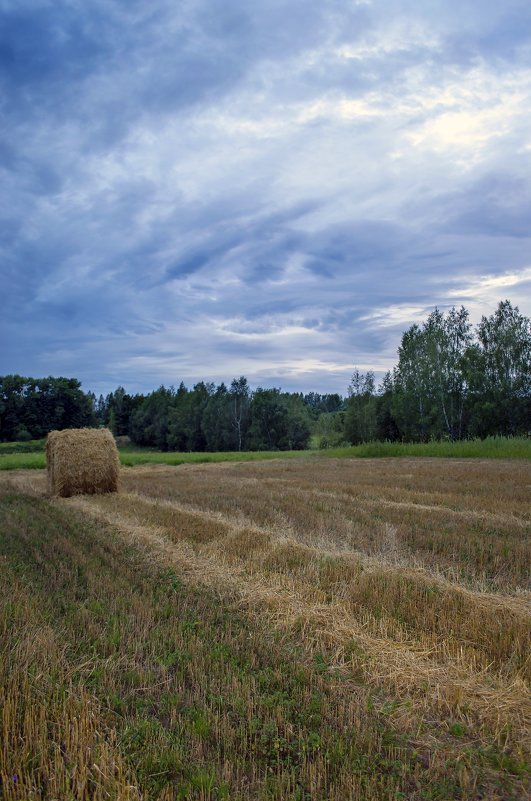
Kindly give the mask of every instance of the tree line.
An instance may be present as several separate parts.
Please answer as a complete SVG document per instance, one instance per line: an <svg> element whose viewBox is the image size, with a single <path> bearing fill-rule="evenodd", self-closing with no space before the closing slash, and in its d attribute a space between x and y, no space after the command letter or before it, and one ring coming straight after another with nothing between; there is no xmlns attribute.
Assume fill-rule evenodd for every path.
<svg viewBox="0 0 531 801"><path fill-rule="evenodd" d="M94 407L94 397L82 391L80 382L76 378L52 377L36 379L14 375L0 376L0 442L23 441L42 438L51 430L92 426L97 424Z"/></svg>
<svg viewBox="0 0 531 801"><path fill-rule="evenodd" d="M377 388L374 372L354 371L346 398L338 394L292 393L260 387L252 392L246 377L236 378L228 385L200 381L190 390L181 382L177 388L164 386L146 395L131 395L121 386L105 397L83 392L77 378L26 378L16 375L0 377L0 442L19 441L42 438L52 429L106 425L118 436L127 434L134 444L163 450L192 451L294 450L307 448L313 433L322 447L381 440L413 442L442 439L528 434L531 428L531 328L529 319L506 299L473 329L466 308L452 308L445 314L436 308L424 323L413 325L402 335L396 367L387 373Z"/></svg>
<svg viewBox="0 0 531 801"><path fill-rule="evenodd" d="M52 378L37 379L11 375L0 377L0 442L38 440L54 429L106 426L117 436L129 436L133 443L162 450L191 451L296 450L307 448L313 423L322 413L334 413L344 405L344 399L339 394L289 393L276 388L251 390L245 377L234 379L230 385L199 382L190 390L181 382L178 388L162 386L148 395L129 395L122 386L105 397L83 392L78 379Z"/></svg>
<svg viewBox="0 0 531 801"><path fill-rule="evenodd" d="M251 390L247 379L243 376L232 381L230 385L199 382L190 390L182 382L177 389L163 386L146 396L129 396L122 387L104 398L100 396L96 404L96 413L101 423L108 426L118 435L127 434L135 444L153 447L160 450L187 451L300 450L308 447L313 422L324 412L336 412L345 404L341 395L289 393L276 388Z"/></svg>
<svg viewBox="0 0 531 801"><path fill-rule="evenodd" d="M484 316L474 329L469 320L469 313L464 307L451 309L445 314L436 308L422 325L414 324L403 334L398 352L398 365L387 373L377 390L373 372L362 373L355 371L350 385L344 432L346 441L354 444L378 439L414 442L445 439L456 440L473 437L529 434L531 427L531 321L507 300L499 303L494 313L488 317Z"/></svg>

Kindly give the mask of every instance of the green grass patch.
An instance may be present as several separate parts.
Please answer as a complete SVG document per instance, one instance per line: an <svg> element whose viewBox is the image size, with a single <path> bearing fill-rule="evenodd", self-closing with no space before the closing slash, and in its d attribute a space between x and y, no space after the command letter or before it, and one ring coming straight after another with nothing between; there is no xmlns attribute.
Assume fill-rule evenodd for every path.
<svg viewBox="0 0 531 801"><path fill-rule="evenodd" d="M340 458L414 457L465 458L531 459L531 439L526 437L489 437L483 440L478 439L453 442L449 441L421 443L373 442L350 447L332 448L326 451L326 456Z"/></svg>
<svg viewBox="0 0 531 801"><path fill-rule="evenodd" d="M160 464L173 465L223 462L258 461L262 460L299 458L310 453L302 451L266 452L232 452L210 453L200 452L196 453L162 452L141 449L135 450L127 445L125 449L119 448L121 463L126 466L132 466L146 464ZM34 453L14 453L0 454L0 470L33 469L41 469L46 467L45 453L42 451Z"/></svg>
<svg viewBox="0 0 531 801"><path fill-rule="evenodd" d="M42 452L45 444L45 438L42 439L32 440L24 442L0 442L0 456L11 454L24 454L38 452Z"/></svg>
<svg viewBox="0 0 531 801"><path fill-rule="evenodd" d="M153 451L131 451L120 451L120 457L122 464L130 466L141 464L159 464L176 465L194 463L204 463L254 461L261 461L275 459L287 459L300 458L310 454L315 456L315 452L305 451L266 451L232 452L218 452L214 453L204 452L191 453L173 452L164 453Z"/></svg>
<svg viewBox="0 0 531 801"><path fill-rule="evenodd" d="M524 459L531 460L531 439L524 437L490 437L483 440L478 439L455 442L404 443L392 442L374 442L349 447L331 448L326 450L233 452L210 453L206 452L187 453L177 452L161 452L128 444L119 445L121 464L128 466L147 464L159 464L174 465L225 462L260 461L275 459L314 458L367 458L412 457ZM0 443L0 470L39 469L46 466L43 448L44 440L37 440L27 443Z"/></svg>
<svg viewBox="0 0 531 801"><path fill-rule="evenodd" d="M35 469L40 469L45 468L46 464L45 454L42 452L28 453L9 453L5 455L0 454L0 470Z"/></svg>

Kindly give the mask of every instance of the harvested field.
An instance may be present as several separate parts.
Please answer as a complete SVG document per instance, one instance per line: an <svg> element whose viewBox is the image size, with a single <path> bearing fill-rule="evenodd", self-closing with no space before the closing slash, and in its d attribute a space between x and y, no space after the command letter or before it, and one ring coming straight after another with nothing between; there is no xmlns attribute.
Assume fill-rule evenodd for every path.
<svg viewBox="0 0 531 801"><path fill-rule="evenodd" d="M499 799L524 799L528 793L530 640L529 550L531 469L527 462L426 459L314 460L301 458L289 461L122 468L120 494L45 500L45 477L36 471L9 472L0 478L2 611L0 630L13 644L0 659L0 677L4 690L0 737L12 745L0 747L0 799L23 799L40 781L47 788L40 799L61 796L48 777L63 764L76 765L76 798L237 799ZM38 744L30 748L23 732L36 732Z"/></svg>

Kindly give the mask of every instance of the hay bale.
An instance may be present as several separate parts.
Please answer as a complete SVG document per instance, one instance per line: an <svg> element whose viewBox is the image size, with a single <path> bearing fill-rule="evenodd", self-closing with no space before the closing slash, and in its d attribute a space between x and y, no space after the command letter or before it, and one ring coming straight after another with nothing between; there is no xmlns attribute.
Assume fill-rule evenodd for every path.
<svg viewBox="0 0 531 801"><path fill-rule="evenodd" d="M79 494L88 494L117 492L120 465L119 456L114 438L109 429L82 429L67 429L60 431L53 431L48 434L46 445L48 488L50 494L63 497Z"/></svg>

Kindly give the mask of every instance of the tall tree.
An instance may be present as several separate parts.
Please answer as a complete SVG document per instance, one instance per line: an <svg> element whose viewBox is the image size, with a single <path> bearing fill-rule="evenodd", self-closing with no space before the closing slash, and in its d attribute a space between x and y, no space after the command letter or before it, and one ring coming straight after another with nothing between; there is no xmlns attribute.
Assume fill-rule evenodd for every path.
<svg viewBox="0 0 531 801"><path fill-rule="evenodd" d="M345 435L348 441L355 444L372 441L376 438L376 408L375 377L372 371L364 373L356 369L353 374L348 390L348 398L345 419Z"/></svg>
<svg viewBox="0 0 531 801"><path fill-rule="evenodd" d="M376 439L383 441L397 441L400 437L399 429L393 414L393 402L394 390L393 377L391 371L387 371L379 387L376 403Z"/></svg>
<svg viewBox="0 0 531 801"><path fill-rule="evenodd" d="M169 419L169 412L174 395L173 389L162 386L146 397L132 414L130 420L130 434L132 441L137 444L154 447L167 452L169 445L168 439Z"/></svg>
<svg viewBox="0 0 531 801"><path fill-rule="evenodd" d="M244 435L248 423L251 394L247 379L243 375L238 379L233 379L230 386L231 414L232 425L236 436L236 447L238 451L242 450Z"/></svg>
<svg viewBox="0 0 531 801"><path fill-rule="evenodd" d="M191 415L190 411L191 403L189 391L181 380L181 382L176 392L173 396L167 410L167 446L169 450L175 450L185 452L190 450L191 426Z"/></svg>
<svg viewBox="0 0 531 801"><path fill-rule="evenodd" d="M528 431L531 417L531 321L521 314L517 306L513 307L509 300L500 301L495 312L489 317L483 316L477 328L478 347L476 351L475 371L473 379L476 398L474 421L475 432L483 436L487 433L508 434L524 433Z"/></svg>
<svg viewBox="0 0 531 801"><path fill-rule="evenodd" d="M277 389L268 389L258 388L253 394L250 406L250 423L248 431L249 450L298 450L306 448L309 440L310 430L308 415L301 398L296 394L292 396Z"/></svg>
<svg viewBox="0 0 531 801"><path fill-rule="evenodd" d="M469 313L463 306L458 310L454 307L444 316L437 308L430 314L422 330L425 341L426 355L426 362L430 375L431 392L433 397L431 425L438 437L442 435L455 439L461 438L463 431L465 407L469 385L467 368L472 340L471 326L468 319Z"/></svg>
<svg viewBox="0 0 531 801"><path fill-rule="evenodd" d="M221 383L210 396L205 407L201 424L205 438L205 447L207 451L215 452L235 450L235 434L232 423L232 398L225 384Z"/></svg>
<svg viewBox="0 0 531 801"><path fill-rule="evenodd" d="M429 437L430 431L431 381L429 366L426 349L425 337L422 330L418 324L414 324L404 333L398 350L399 360L393 375L394 396L393 403L393 414L400 432L401 438L407 441L424 441Z"/></svg>
<svg viewBox="0 0 531 801"><path fill-rule="evenodd" d="M445 316L438 308L433 311L422 326L415 324L404 333L399 350L399 361L393 377L394 396L392 403L393 414L402 438L408 440L425 440L431 437L457 439L463 436L465 429L465 414L470 385L469 372L472 355L472 336L467 309L452 309Z"/></svg>
<svg viewBox="0 0 531 801"><path fill-rule="evenodd" d="M107 397L106 414L102 415L100 403L97 403L97 412L99 417L104 416L109 427L115 436L121 436L129 434L131 416L135 409L139 406L143 399L142 395L130 396L121 385Z"/></svg>

